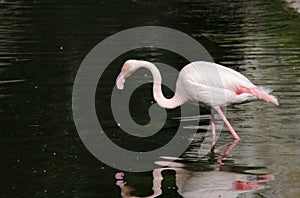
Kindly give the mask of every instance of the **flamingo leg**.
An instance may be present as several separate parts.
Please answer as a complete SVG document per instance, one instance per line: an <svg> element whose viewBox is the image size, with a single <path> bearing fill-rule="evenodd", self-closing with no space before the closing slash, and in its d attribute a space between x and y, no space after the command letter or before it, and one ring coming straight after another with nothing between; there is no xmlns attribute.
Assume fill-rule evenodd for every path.
<svg viewBox="0 0 300 198"><path fill-rule="evenodd" d="M216 109L216 110L221 117L228 128L236 140L237 140L241 139L239 137L229 122L223 113L220 107L218 106L214 108Z"/></svg>
<svg viewBox="0 0 300 198"><path fill-rule="evenodd" d="M211 109L211 123L212 137L212 148L214 146L216 142L215 143L216 139L216 134L215 121L213 109Z"/></svg>

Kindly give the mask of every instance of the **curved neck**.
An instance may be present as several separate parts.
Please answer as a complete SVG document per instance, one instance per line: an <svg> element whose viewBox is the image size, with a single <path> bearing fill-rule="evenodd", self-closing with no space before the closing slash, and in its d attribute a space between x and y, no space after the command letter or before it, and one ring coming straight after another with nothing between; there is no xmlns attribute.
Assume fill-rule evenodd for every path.
<svg viewBox="0 0 300 198"><path fill-rule="evenodd" d="M162 88L161 84L162 82L162 78L159 71L156 66L152 63L147 61L140 61L140 67L146 68L146 69L150 70L151 73L153 77L153 95L155 100L160 106L164 108L171 109L175 108L181 105L181 103L178 97L176 92L173 97L169 99L165 98L162 92Z"/></svg>

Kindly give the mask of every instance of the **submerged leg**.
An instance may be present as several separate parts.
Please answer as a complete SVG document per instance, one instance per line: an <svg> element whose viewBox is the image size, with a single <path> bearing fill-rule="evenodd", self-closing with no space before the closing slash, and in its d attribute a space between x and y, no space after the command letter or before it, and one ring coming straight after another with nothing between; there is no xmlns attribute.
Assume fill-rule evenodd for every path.
<svg viewBox="0 0 300 198"><path fill-rule="evenodd" d="M226 159L230 152L239 140L233 140L231 143L223 145L215 149L214 152L218 152L218 149L219 151L222 147L227 146L228 146L224 152L223 154L218 155L218 159L217 162L221 165L225 164L223 163L223 159L224 160Z"/></svg>
<svg viewBox="0 0 300 198"><path fill-rule="evenodd" d="M214 108L216 109L216 110L221 117L228 128L236 140L237 140L241 139L239 137L229 122L223 113L220 107L218 106Z"/></svg>
<svg viewBox="0 0 300 198"><path fill-rule="evenodd" d="M216 134L215 121L213 109L212 107L211 112L211 123L212 137L212 148L214 146L216 142L215 143L216 139Z"/></svg>

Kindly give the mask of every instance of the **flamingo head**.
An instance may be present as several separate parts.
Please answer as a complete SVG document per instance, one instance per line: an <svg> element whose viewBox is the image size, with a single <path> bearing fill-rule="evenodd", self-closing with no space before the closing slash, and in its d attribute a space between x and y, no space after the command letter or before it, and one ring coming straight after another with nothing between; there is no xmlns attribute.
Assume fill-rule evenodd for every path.
<svg viewBox="0 0 300 198"><path fill-rule="evenodd" d="M118 89L122 90L124 89L124 85L127 78L131 76L139 67L138 62L140 61L134 60L128 60L123 64L122 69L120 73L117 78L116 83Z"/></svg>

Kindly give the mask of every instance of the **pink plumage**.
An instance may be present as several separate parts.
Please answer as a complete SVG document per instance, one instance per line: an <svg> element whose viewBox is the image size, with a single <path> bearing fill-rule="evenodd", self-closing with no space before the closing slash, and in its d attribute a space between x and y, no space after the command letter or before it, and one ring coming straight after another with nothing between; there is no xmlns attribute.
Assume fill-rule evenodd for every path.
<svg viewBox="0 0 300 198"><path fill-rule="evenodd" d="M258 87L243 75L236 71L215 63L201 61L193 62L185 66L179 73L176 85L176 90L174 95L171 99L164 98L161 88L162 79L159 71L153 63L147 61L137 60L128 60L123 65L122 70L117 79L116 84L118 89L124 89L125 80L134 72L139 68L143 67L144 68L149 69L152 74L154 82L153 85L153 95L155 100L161 107L171 109L179 106L187 102L197 105L201 103L211 107L217 111L231 132L235 139L240 139L226 118L221 109L223 107L241 103L249 102L253 100L260 99L278 105L277 99L268 93L271 92L264 89L265 88ZM213 137L215 134L214 127L212 127ZM214 117L212 117L212 125L214 125Z"/></svg>

